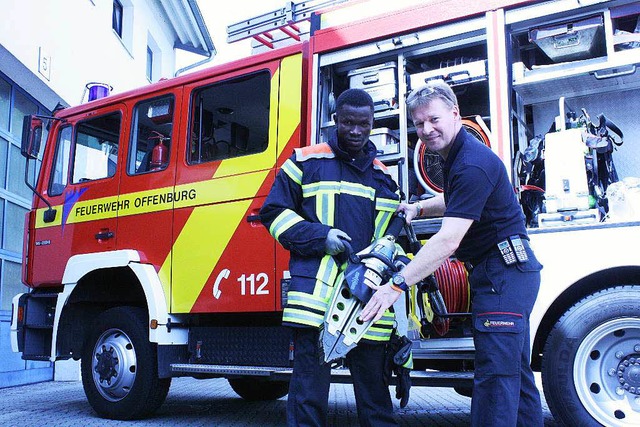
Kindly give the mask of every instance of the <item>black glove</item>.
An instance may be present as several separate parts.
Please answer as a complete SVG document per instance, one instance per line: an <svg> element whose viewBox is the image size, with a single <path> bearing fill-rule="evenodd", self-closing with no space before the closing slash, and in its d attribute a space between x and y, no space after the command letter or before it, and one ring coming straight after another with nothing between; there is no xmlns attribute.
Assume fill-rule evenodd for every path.
<svg viewBox="0 0 640 427"><path fill-rule="evenodd" d="M393 360L395 368L394 371L397 377L396 392L396 398L400 400L400 407L403 408L407 405L410 394L411 383L410 372L413 367L413 361L411 349L412 347L412 342L405 335L399 338L400 349L395 354Z"/></svg>
<svg viewBox="0 0 640 427"><path fill-rule="evenodd" d="M388 344L386 353L384 375L385 384L389 384L392 374L396 374L396 398L400 400L400 407L403 408L407 405L409 399L411 383L410 373L413 367L413 362L411 350L412 344L411 340L404 336L399 336L394 333L391 338Z"/></svg>
<svg viewBox="0 0 640 427"><path fill-rule="evenodd" d="M411 382L410 373L411 369L409 369L402 367L398 367L396 371L397 380L396 389L396 398L400 400L400 408L404 408L407 404L409 400L410 394Z"/></svg>

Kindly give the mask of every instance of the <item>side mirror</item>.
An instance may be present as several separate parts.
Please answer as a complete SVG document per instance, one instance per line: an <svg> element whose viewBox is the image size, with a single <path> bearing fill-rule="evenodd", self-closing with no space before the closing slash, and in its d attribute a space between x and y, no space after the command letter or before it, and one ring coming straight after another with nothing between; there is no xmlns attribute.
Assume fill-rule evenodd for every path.
<svg viewBox="0 0 640 427"><path fill-rule="evenodd" d="M23 125L21 147L21 154L28 159L37 159L40 149L43 131L43 124L42 120L34 115L29 115L24 117L23 121Z"/></svg>

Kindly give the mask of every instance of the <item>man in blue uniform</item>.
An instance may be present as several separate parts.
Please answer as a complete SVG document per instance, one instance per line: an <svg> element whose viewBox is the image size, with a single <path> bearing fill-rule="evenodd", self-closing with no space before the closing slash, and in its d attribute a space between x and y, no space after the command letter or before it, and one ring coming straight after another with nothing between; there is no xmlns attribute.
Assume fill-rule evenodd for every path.
<svg viewBox="0 0 640 427"><path fill-rule="evenodd" d="M347 240L356 253L365 248L375 239L382 237L399 204L399 189L382 163L376 159L376 147L368 138L373 125L374 103L364 90L348 89L337 98L335 116L336 130L328 142L297 149L282 167L260 213L262 222L277 241L290 251L290 286L287 292L287 303L283 315L283 324L294 328L294 362L287 407L288 426L324 426L327 422L328 396L330 381L330 365L325 363L319 343L319 333L341 263L336 256L345 250ZM385 346L393 330L393 314L386 310L367 332L357 347L348 353L347 360L352 376L360 426L396 426L389 390L384 383L383 370Z"/></svg>
<svg viewBox="0 0 640 427"><path fill-rule="evenodd" d="M419 137L429 149L438 153L444 160L444 194L411 205L403 203L399 209L405 213L407 222L421 214L443 217L441 228L424 246L402 272L394 275L391 282L377 291L362 312L363 321L379 317L399 296L401 292L432 273L451 255L474 266L469 276L472 296L472 316L476 354L471 417L473 426L543 426L540 398L530 365L529 317L539 290L541 266L530 248L523 214L503 163L490 149L471 136L462 126L457 99L450 87L444 83L432 83L411 93L407 101L407 106Z"/></svg>

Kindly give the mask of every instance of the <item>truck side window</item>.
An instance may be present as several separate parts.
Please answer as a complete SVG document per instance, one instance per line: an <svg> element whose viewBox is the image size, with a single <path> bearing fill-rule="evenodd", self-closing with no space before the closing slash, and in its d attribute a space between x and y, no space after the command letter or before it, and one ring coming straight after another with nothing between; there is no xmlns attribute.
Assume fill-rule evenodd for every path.
<svg viewBox="0 0 640 427"><path fill-rule="evenodd" d="M174 96L166 96L161 98L140 102L136 106L134 111L127 171L129 175L162 170L168 166L172 132Z"/></svg>
<svg viewBox="0 0 640 427"><path fill-rule="evenodd" d="M120 133L121 117L119 111L107 115L82 122L77 126L72 183L105 178L113 176L116 171Z"/></svg>
<svg viewBox="0 0 640 427"><path fill-rule="evenodd" d="M71 146L72 128L71 126L65 126L59 130L56 145L55 157L49 190L49 195L54 196L61 195L68 182L68 172Z"/></svg>
<svg viewBox="0 0 640 427"><path fill-rule="evenodd" d="M228 80L194 91L191 104L190 144L189 163L199 163L247 155L261 152L267 149L269 130L270 88L271 75L267 70Z"/></svg>

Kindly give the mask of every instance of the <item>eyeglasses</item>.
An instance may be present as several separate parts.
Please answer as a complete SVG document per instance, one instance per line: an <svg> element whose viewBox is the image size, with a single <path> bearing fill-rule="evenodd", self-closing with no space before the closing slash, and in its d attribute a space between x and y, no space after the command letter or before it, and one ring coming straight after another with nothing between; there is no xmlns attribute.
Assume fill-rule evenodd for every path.
<svg viewBox="0 0 640 427"><path fill-rule="evenodd" d="M417 99L422 97L426 97L433 94L437 92L436 88L432 86L427 85L419 88L415 90L409 92L407 99L407 103L411 103Z"/></svg>

